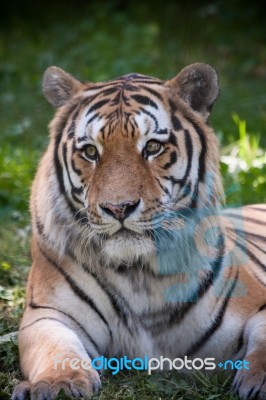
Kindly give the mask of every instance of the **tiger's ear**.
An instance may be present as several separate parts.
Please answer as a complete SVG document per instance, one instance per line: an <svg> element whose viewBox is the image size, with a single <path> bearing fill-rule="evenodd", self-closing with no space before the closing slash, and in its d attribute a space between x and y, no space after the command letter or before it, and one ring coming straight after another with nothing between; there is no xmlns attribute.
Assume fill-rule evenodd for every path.
<svg viewBox="0 0 266 400"><path fill-rule="evenodd" d="M53 66L47 69L44 74L43 79L43 92L47 100L55 107L60 107L78 92L82 85L83 84L60 68Z"/></svg>
<svg viewBox="0 0 266 400"><path fill-rule="evenodd" d="M192 109L200 113L207 120L212 108L213 104L219 93L218 76L214 68L207 64L203 63L195 63L186 67L172 80L168 81L168 85L174 87L178 94L185 102L189 104Z"/></svg>

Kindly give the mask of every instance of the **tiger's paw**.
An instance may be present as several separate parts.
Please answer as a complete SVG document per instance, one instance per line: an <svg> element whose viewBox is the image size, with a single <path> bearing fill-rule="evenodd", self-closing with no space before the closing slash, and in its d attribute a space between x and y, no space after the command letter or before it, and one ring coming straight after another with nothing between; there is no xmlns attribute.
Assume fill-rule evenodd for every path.
<svg viewBox="0 0 266 400"><path fill-rule="evenodd" d="M256 359L250 360L250 370L239 370L236 374L233 384L233 388L235 392L241 400L266 400L266 363L264 363L258 358Z"/></svg>
<svg viewBox="0 0 266 400"><path fill-rule="evenodd" d="M100 389L101 384L99 376L96 371L91 371L89 379L79 378L79 377L71 379L65 378L59 379L61 378L55 379L48 377L36 382L37 383L31 384L27 381L24 381L18 384L14 390L11 399L14 400L52 400L56 398L61 389L63 390L68 397L78 399L83 398L88 399L96 392Z"/></svg>

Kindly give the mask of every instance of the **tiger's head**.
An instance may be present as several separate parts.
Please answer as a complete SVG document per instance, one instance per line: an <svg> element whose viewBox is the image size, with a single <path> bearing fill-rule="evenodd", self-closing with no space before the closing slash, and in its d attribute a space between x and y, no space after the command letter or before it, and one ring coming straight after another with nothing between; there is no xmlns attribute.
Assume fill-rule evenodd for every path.
<svg viewBox="0 0 266 400"><path fill-rule="evenodd" d="M49 102L58 109L55 117L50 125L51 135L50 149L53 155L50 159L50 171L46 174L56 176L56 183L50 183L53 201L49 207L54 207L57 216L53 221L64 220L70 224L71 219L76 221L74 228L76 236L85 234L88 246L92 243L97 246L104 257L111 262L128 264L151 256L155 252L154 233L169 214L184 210L201 209L217 205L222 192L218 163L219 161L217 140L207 121L210 111L219 91L217 74L210 65L198 63L184 68L175 78L165 81L138 74L131 74L101 83L81 83L60 68L51 67L46 70L43 81L43 91ZM61 211L56 211L56 207L61 207ZM68 229L67 238L71 236Z"/></svg>

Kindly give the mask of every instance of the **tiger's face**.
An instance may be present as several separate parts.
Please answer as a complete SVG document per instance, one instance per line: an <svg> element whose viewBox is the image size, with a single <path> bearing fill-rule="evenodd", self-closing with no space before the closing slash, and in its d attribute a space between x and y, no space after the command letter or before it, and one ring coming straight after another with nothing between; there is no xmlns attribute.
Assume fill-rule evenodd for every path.
<svg viewBox="0 0 266 400"><path fill-rule="evenodd" d="M97 84L82 84L63 71L55 67L48 68L44 77L44 92L49 101L60 109L51 125L52 139L55 145L54 160L61 191L71 212L88 226L90 239L100 246L103 255L113 262L130 264L135 260L148 258L155 252L154 233L169 214L180 210L206 206L207 203L217 201L221 185L218 168L218 156L216 138L206 122L209 112L218 92L217 76L212 67L204 64L195 64L186 68L174 79L167 82L137 74L127 75L117 79Z"/></svg>

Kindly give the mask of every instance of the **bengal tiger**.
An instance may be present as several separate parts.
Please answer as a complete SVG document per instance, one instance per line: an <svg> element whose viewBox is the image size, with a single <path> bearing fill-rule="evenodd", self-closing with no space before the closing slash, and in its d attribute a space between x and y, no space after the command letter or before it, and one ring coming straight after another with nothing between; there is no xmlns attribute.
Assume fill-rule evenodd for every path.
<svg viewBox="0 0 266 400"><path fill-rule="evenodd" d="M46 70L43 80L43 95L58 110L50 125L50 143L40 163L32 188L31 200L32 228L32 264L28 281L26 306L19 332L19 348L22 372L26 380L15 388L11 399L54 399L62 388L69 397L80 398L98 390L101 385L97 368L72 368L68 362L61 368L55 368L56 357L67 360L104 357L137 357L200 358L211 357L220 362L227 360L245 360L251 367L236 370L232 387L241 399L266 399L266 251L265 240L266 206L259 205L223 210L224 198L219 167L218 141L207 119L219 91L218 77L214 68L204 62L186 66L175 78L166 81L135 73L100 83L82 83L60 68L51 67Z"/></svg>

